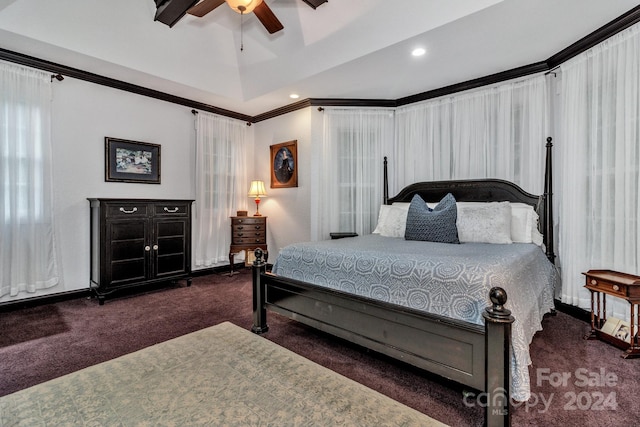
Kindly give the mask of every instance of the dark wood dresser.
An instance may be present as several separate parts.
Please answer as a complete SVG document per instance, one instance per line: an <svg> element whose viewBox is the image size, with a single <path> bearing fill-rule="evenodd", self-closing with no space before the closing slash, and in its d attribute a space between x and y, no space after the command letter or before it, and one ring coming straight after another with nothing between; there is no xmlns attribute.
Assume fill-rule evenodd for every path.
<svg viewBox="0 0 640 427"><path fill-rule="evenodd" d="M266 240L267 232L267 217L263 216L236 216L231 218L231 242L229 255L230 267L230 274L234 274L234 258L236 254L242 251L251 251L259 247L265 252L265 261L268 253Z"/></svg>
<svg viewBox="0 0 640 427"><path fill-rule="evenodd" d="M111 199L105 198L90 198L90 247L91 251L90 286L102 306L106 296L116 291L137 286L157 284L185 279L191 285L191 210L192 200Z"/></svg>

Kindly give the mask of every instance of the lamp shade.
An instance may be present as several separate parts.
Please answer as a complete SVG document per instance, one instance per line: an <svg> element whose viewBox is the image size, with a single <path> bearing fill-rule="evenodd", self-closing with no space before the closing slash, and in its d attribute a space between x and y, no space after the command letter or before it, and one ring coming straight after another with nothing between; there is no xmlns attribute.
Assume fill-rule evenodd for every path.
<svg viewBox="0 0 640 427"><path fill-rule="evenodd" d="M225 0L228 6L238 13L242 13L245 14L250 13L259 5L264 1L262 0Z"/></svg>
<svg viewBox="0 0 640 427"><path fill-rule="evenodd" d="M251 182L251 184L250 189L248 195L250 197L255 197L255 198L267 196L264 184L264 182L260 180L255 180Z"/></svg>

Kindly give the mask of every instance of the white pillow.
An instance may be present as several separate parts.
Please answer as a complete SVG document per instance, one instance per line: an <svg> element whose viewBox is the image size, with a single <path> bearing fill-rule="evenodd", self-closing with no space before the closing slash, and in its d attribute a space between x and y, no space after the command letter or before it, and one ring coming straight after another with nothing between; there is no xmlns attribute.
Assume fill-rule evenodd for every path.
<svg viewBox="0 0 640 427"><path fill-rule="evenodd" d="M378 222L373 234L380 234L381 236L392 237L400 237L404 238L408 208L408 204L406 207L402 206L401 207L392 205L381 205L379 215Z"/></svg>
<svg viewBox="0 0 640 427"><path fill-rule="evenodd" d="M531 243L531 228L533 209L531 206L523 203L511 203L512 214L511 231L511 237L513 242L518 243Z"/></svg>
<svg viewBox="0 0 640 427"><path fill-rule="evenodd" d="M532 206L522 203L511 203L512 214L511 225L511 238L514 243L533 243L541 247L544 238L538 229L539 216Z"/></svg>
<svg viewBox="0 0 640 427"><path fill-rule="evenodd" d="M532 206L524 203L518 203L502 202L509 203L511 210L511 215L510 238L513 243L533 243L539 246L543 245L543 236L538 229L539 216ZM458 212L460 216L460 206L467 207L472 207L476 205L484 206L488 202L457 202ZM410 203L406 202L395 202L391 206L406 209L408 209ZM436 204L428 203L429 207L433 208Z"/></svg>
<svg viewBox="0 0 640 427"><path fill-rule="evenodd" d="M461 243L466 242L495 243L493 244L512 244L511 233L511 207L509 202L483 202L479 203L469 202L457 202L457 221L458 237Z"/></svg>

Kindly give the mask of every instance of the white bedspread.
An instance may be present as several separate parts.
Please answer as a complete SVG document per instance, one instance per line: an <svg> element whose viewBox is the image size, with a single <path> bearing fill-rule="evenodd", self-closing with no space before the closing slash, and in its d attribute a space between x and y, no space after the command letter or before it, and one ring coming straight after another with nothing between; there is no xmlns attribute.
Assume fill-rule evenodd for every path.
<svg viewBox="0 0 640 427"><path fill-rule="evenodd" d="M279 275L359 295L473 323L483 325L482 311L490 305L489 290L498 285L507 291L508 299L506 306L515 317L512 333L513 354L512 367L512 397L519 401L527 401L531 393L528 366L531 362L529 354L529 345L535 333L540 330L542 317L553 308L554 287L559 284L559 275L539 247L533 244L493 244L477 243L447 244L405 240L377 235L366 235L361 237L291 245L284 248L274 263L273 272Z"/></svg>

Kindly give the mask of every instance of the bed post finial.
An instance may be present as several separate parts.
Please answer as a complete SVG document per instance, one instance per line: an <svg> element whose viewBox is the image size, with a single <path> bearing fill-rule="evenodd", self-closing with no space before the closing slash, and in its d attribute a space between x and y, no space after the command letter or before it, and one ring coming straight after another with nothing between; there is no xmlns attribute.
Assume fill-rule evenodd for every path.
<svg viewBox="0 0 640 427"><path fill-rule="evenodd" d="M254 333L259 334L266 333L269 329L266 318L266 288L264 283L263 283L261 275L266 272L266 263L263 259L264 253L262 249L258 248L254 250L255 259L252 266L253 284L253 325L251 329Z"/></svg>
<svg viewBox="0 0 640 427"><path fill-rule="evenodd" d="M509 310L504 307L507 300L507 293L503 288L495 287L489 291L489 297L492 303L492 307L487 307L483 313L485 321L485 390L487 397L485 412L485 421L487 426L510 426L511 417L510 398L510 383L511 377L510 373L511 351L511 329L514 318Z"/></svg>

